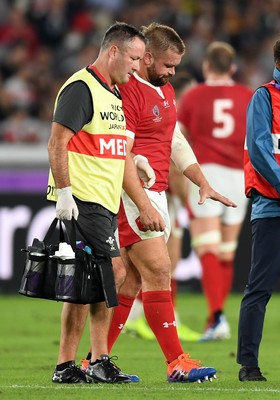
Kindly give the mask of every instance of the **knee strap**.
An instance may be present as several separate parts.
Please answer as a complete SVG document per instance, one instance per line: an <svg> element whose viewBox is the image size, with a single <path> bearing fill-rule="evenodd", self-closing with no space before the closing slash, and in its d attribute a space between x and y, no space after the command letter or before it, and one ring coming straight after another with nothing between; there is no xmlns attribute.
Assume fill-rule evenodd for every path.
<svg viewBox="0 0 280 400"><path fill-rule="evenodd" d="M227 253L234 252L236 250L238 243L236 240L234 241L226 242L222 242L220 245L220 252L223 253Z"/></svg>
<svg viewBox="0 0 280 400"><path fill-rule="evenodd" d="M194 248L202 245L213 244L218 244L221 240L221 233L217 230L213 230L211 231L205 232L193 237L192 241L192 245Z"/></svg>

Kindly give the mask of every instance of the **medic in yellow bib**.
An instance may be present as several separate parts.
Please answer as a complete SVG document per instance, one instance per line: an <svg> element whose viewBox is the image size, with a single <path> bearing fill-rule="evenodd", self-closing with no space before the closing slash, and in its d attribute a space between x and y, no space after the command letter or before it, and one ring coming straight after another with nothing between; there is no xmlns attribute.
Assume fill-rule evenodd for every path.
<svg viewBox="0 0 280 400"><path fill-rule="evenodd" d="M152 206L141 185L131 153L126 155L129 138L126 137L125 122L120 95L116 84L127 83L130 77L139 67L139 60L144 56L146 38L133 26L123 23L116 23L107 30L103 39L98 57L93 64L79 71L69 78L59 91L55 104L55 108L48 147L51 173L50 171L47 199L56 202L56 217L67 224L72 218L77 219L83 233L77 232L76 239L82 241L98 254L105 254L112 264L117 291L125 278L125 269L121 259L115 234L117 227L117 212L119 207L122 184L133 198L140 192L138 205L143 224L148 229L165 229L161 225L161 217ZM60 345L57 363L52 376L52 383L86 383L91 382L114 383L131 383L131 377L123 373L111 363L108 353L108 332L112 314L112 308L106 308L105 301L95 304L87 305L64 303L62 311ZM86 371L82 372L76 365L75 360L88 312L90 317L91 346L94 350L91 361ZM123 182L124 170L127 176Z"/></svg>
<svg viewBox="0 0 280 400"><path fill-rule="evenodd" d="M65 96L61 98L62 102L67 93L64 89L75 82L84 82L86 86L81 90L88 91L91 97L89 104L94 105L91 120L87 123L75 134L72 137L68 143L68 162L69 174L71 178L72 193L79 199L83 201L94 202L102 205L114 213L118 212L126 154L126 139L125 120L122 108L122 103L120 95L117 88L113 91L109 89L96 68L92 64L74 74L67 80L58 93L55 104L55 111L61 94ZM48 200L57 200L56 188L52 174L50 172L47 196Z"/></svg>

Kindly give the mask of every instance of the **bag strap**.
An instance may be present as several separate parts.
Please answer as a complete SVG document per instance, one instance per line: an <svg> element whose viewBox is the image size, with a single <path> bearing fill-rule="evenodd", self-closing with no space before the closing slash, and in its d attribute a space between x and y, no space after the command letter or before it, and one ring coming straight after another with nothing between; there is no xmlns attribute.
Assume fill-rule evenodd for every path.
<svg viewBox="0 0 280 400"><path fill-rule="evenodd" d="M66 231L68 234L69 240L69 244L71 245L74 252L76 251L76 230L77 222L73 217L71 221L72 227L70 234L69 233L66 227Z"/></svg>
<svg viewBox="0 0 280 400"><path fill-rule="evenodd" d="M58 222L58 219L56 218L55 217L51 224L43 240L44 243L49 243L51 238L53 235ZM60 237L62 233L60 230Z"/></svg>
<svg viewBox="0 0 280 400"><path fill-rule="evenodd" d="M64 223L65 229L64 231L63 226L63 221L59 220L55 217L50 226L43 240L44 244L50 244L51 240L58 223L59 223L59 242L65 242L71 245L74 251L76 246L75 237L74 239L70 239L65 225Z"/></svg>
<svg viewBox="0 0 280 400"><path fill-rule="evenodd" d="M72 248L75 253L76 249L76 228L78 228L80 232L81 232L80 228L77 222L73 217L71 220L71 227L71 229L68 223L67 225L63 220L58 222L60 222L61 225L63 222L65 229L65 233L62 228L61 226L62 231L67 235L64 235L64 241L71 245ZM66 221L69 222L70 222L70 221Z"/></svg>
<svg viewBox="0 0 280 400"><path fill-rule="evenodd" d="M102 287L105 299L106 305L108 308L117 306L119 304L118 299L115 282L112 264L111 258L109 257L105 257L103 258L99 258L96 260L98 269L99 269L101 279Z"/></svg>

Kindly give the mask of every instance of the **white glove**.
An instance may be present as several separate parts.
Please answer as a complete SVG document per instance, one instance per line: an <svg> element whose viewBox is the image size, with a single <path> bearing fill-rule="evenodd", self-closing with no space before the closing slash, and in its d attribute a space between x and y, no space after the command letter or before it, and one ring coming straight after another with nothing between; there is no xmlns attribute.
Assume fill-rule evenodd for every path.
<svg viewBox="0 0 280 400"><path fill-rule="evenodd" d="M144 183L144 188L148 189L154 185L156 178L153 168L150 165L147 158L139 154L134 157L134 161L137 168L138 175L140 178Z"/></svg>
<svg viewBox="0 0 280 400"><path fill-rule="evenodd" d="M56 217L60 220L71 220L73 216L76 221L78 218L79 212L76 204L74 199L72 195L72 190L71 186L60 189L57 189L57 194L56 213Z"/></svg>

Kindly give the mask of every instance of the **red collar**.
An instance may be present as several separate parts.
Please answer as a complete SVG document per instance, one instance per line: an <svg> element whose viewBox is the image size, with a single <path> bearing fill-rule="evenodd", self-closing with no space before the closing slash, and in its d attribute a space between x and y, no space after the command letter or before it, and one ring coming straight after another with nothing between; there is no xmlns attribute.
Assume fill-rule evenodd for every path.
<svg viewBox="0 0 280 400"><path fill-rule="evenodd" d="M103 82L109 87L108 83L104 77L95 66L91 65L89 65L89 68L99 77L102 82Z"/></svg>

